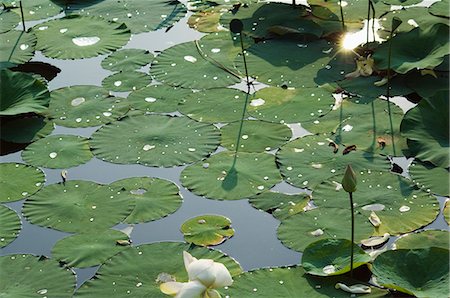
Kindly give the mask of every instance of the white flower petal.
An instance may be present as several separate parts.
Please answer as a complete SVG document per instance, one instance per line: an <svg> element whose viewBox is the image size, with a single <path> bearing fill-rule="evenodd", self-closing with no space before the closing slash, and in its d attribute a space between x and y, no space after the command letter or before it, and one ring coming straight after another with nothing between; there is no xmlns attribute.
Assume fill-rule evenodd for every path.
<svg viewBox="0 0 450 298"><path fill-rule="evenodd" d="M183 283L183 285L181 289L174 298L197 298L201 296L206 290L207 289L201 282L197 281L191 281L187 283Z"/></svg>
<svg viewBox="0 0 450 298"><path fill-rule="evenodd" d="M183 254L184 264L187 272L189 265L193 262L198 260L189 253L185 251L183 251Z"/></svg>
<svg viewBox="0 0 450 298"><path fill-rule="evenodd" d="M187 272L188 272L189 280L193 281L194 280L198 280L204 285L209 288L214 282L216 278L213 265L214 261L210 259L201 259L191 263L188 267Z"/></svg>
<svg viewBox="0 0 450 298"><path fill-rule="evenodd" d="M178 282L165 282L167 283L162 283L160 286L160 290L165 294L174 296L175 295L183 288L184 283Z"/></svg>
<svg viewBox="0 0 450 298"><path fill-rule="evenodd" d="M219 294L216 290L209 290L205 293L204 298L221 298L220 292Z"/></svg>
<svg viewBox="0 0 450 298"><path fill-rule="evenodd" d="M366 294L371 293L371 288L368 286L361 284L357 284L350 286L348 286L342 283L337 283L335 286L336 289L342 289L342 290L350 293L359 294Z"/></svg>
<svg viewBox="0 0 450 298"><path fill-rule="evenodd" d="M219 288L232 285L233 281L233 280L230 273L226 267L221 263L214 262L213 266L214 268L215 281L212 287L215 288Z"/></svg>

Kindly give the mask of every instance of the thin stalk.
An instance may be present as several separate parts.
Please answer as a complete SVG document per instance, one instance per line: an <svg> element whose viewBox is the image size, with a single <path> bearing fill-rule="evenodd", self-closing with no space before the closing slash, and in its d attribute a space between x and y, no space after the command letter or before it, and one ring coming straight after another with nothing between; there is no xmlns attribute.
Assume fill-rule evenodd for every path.
<svg viewBox="0 0 450 298"><path fill-rule="evenodd" d="M343 13L342 0L339 0L340 12L341 17L342 29L345 32L346 31L345 26L344 15Z"/></svg>
<svg viewBox="0 0 450 298"><path fill-rule="evenodd" d="M372 27L373 41L375 41L375 21L376 13L374 5L372 1L370 0L369 1L369 5L371 6L372 14Z"/></svg>
<svg viewBox="0 0 450 298"><path fill-rule="evenodd" d="M24 15L23 10L22 1L19 1L20 5L21 18L22 22L23 30L25 33L26 29Z"/></svg>
<svg viewBox="0 0 450 298"><path fill-rule="evenodd" d="M350 277L353 278L353 269L354 251L353 245L354 243L354 214L353 197L352 192L349 192L350 203L351 207L351 250L350 269Z"/></svg>
<svg viewBox="0 0 450 298"><path fill-rule="evenodd" d="M247 85L250 89L250 82L248 72L247 64L245 54L244 46L243 42L242 33L240 33L240 38L241 50L243 58L245 71L247 83ZM250 91L249 89L248 92Z"/></svg>
<svg viewBox="0 0 450 298"><path fill-rule="evenodd" d="M388 53L388 61L387 76L388 78L386 96L387 98L388 112L390 124L390 128L391 140L393 148L393 152L394 156L396 155L394 139L394 132L392 118L390 104L390 100L391 80L391 61L392 47L393 29L390 34L389 44Z"/></svg>
<svg viewBox="0 0 450 298"><path fill-rule="evenodd" d="M366 36L367 34L366 39L366 46L368 46L369 42L369 34L370 30L369 25L370 17L371 7L370 3L372 2L369 0L368 0L368 4L367 17L367 29Z"/></svg>

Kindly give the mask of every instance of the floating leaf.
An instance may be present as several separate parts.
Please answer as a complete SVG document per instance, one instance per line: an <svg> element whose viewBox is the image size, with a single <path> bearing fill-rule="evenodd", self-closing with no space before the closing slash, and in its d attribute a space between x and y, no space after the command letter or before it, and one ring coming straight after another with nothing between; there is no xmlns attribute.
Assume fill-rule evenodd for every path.
<svg viewBox="0 0 450 298"><path fill-rule="evenodd" d="M5 33L0 34L0 61L8 61L8 62L20 64L31 60L34 55L35 48L36 44L36 38L34 34L16 30L12 30Z"/></svg>
<svg viewBox="0 0 450 298"><path fill-rule="evenodd" d="M36 25L32 30L35 34L38 40L36 47L39 50L47 57L61 59L77 59L93 57L113 51L121 47L127 43L130 37L130 31L124 24L106 21L102 18L91 16L82 17L75 15L71 15L66 17L50 21Z"/></svg>
<svg viewBox="0 0 450 298"><path fill-rule="evenodd" d="M449 202L450 200L446 200L445 203L443 210L443 214L446 222L450 225L450 204Z"/></svg>
<svg viewBox="0 0 450 298"><path fill-rule="evenodd" d="M265 153L250 153L240 152L234 163L234 154L230 152L222 152L212 156L207 159L194 164L185 168L181 174L181 181L184 186L194 193L211 199L228 200L236 200L252 196L272 187L281 180L273 155Z"/></svg>
<svg viewBox="0 0 450 298"><path fill-rule="evenodd" d="M8 120L7 122L5 118L1 120L0 134L2 139L6 141L17 143L30 143L44 137L48 135L52 132L54 128L54 123L42 117L35 115L19 118Z"/></svg>
<svg viewBox="0 0 450 298"><path fill-rule="evenodd" d="M267 191L254 196L249 198L249 202L253 207L267 212L272 214L276 219L283 220L295 214L304 212L310 209L309 206L310 196L305 193L297 194L287 194L276 192L271 191Z"/></svg>
<svg viewBox="0 0 450 298"><path fill-rule="evenodd" d="M377 279L378 283L383 286L403 292L410 295L414 295L418 297L444 297L448 295L449 283L449 250L447 249L433 247L425 249L403 249L384 252L375 259L372 270Z"/></svg>
<svg viewBox="0 0 450 298"><path fill-rule="evenodd" d="M68 127L85 127L96 126L113 121L122 116L127 112L128 108L125 103L118 98L110 96L107 90L101 87L84 85L85 86L70 86L54 90L50 93L51 99L48 111L46 113L48 117L52 119L56 124Z"/></svg>
<svg viewBox="0 0 450 298"><path fill-rule="evenodd" d="M72 235L59 240L52 249L52 255L54 258L70 267L76 267L81 268L95 266L103 263L114 255L128 248L126 246L118 245L116 241L127 241L128 239L127 235L117 230L100 230L102 229L91 232Z"/></svg>
<svg viewBox="0 0 450 298"><path fill-rule="evenodd" d="M48 18L56 15L62 12L64 8L54 3L57 1L45 0L22 0L24 19L27 21L33 21ZM19 15L21 14L19 6L19 2L16 0L4 0L1 2L5 5L10 6L14 8L14 12Z"/></svg>
<svg viewBox="0 0 450 298"><path fill-rule="evenodd" d="M417 4L423 1L419 0L383 0L382 2L386 4L393 5L409 6L412 5Z"/></svg>
<svg viewBox="0 0 450 298"><path fill-rule="evenodd" d="M150 63L153 59L153 55L149 51L142 49L124 49L114 52L101 61L101 66L105 69L115 71L127 71L138 70L142 67Z"/></svg>
<svg viewBox="0 0 450 298"><path fill-rule="evenodd" d="M202 215L189 219L183 223L180 229L184 236L185 241L196 245L203 246L217 245L222 243L234 235L234 230L231 226L231 220L225 217L217 215Z"/></svg>
<svg viewBox="0 0 450 298"><path fill-rule="evenodd" d="M72 297L76 282L74 273L69 269L61 267L59 263L54 260L43 257L38 257L27 254L17 254L13 255L0 256L0 266L2 269L0 288L0 292L6 297L45 297L43 296L66 298Z"/></svg>
<svg viewBox="0 0 450 298"><path fill-rule="evenodd" d="M418 187L426 190L438 195L445 196L450 196L449 186L449 182L450 178L449 170L440 167L436 167L429 163L423 163L416 161L411 164L409 170L411 177Z"/></svg>
<svg viewBox="0 0 450 298"><path fill-rule="evenodd" d="M139 163L144 165L169 167L191 163L200 160L213 152L216 148L219 142L219 132L215 127L209 124L203 124L189 119L185 117L173 117L157 115L141 115L139 116L131 116L104 126L93 134L91 142L91 146L94 154L100 158L114 163L127 164L132 164Z"/></svg>
<svg viewBox="0 0 450 298"><path fill-rule="evenodd" d="M247 120L243 122L242 130L240 130L241 124L240 122L233 122L221 128L222 138L221 145L226 148L232 151L236 149L237 138L240 138L239 151L248 152L262 152L276 149L291 138L292 132L288 126L286 125L255 120Z"/></svg>
<svg viewBox="0 0 450 298"><path fill-rule="evenodd" d="M20 232L21 228L21 221L19 217L14 210L0 204L0 248L5 247L17 238ZM3 170L2 173L3 176Z"/></svg>
<svg viewBox="0 0 450 298"><path fill-rule="evenodd" d="M449 1L447 0L442 0L432 4L429 8L429 13L437 16L449 18L450 17L449 6Z"/></svg>
<svg viewBox="0 0 450 298"><path fill-rule="evenodd" d="M213 6L200 11L197 11L190 16L187 23L188 23L189 27L194 29L200 32L209 33L223 31L224 29L219 22L220 18L223 13L228 7L226 6Z"/></svg>
<svg viewBox="0 0 450 298"><path fill-rule="evenodd" d="M161 276L167 276L179 282L187 281L188 277L184 267L182 255L183 251L187 251L197 258L211 259L224 265L230 272L233 277L243 271L240 267L232 258L226 256L218 251L200 247L193 247L186 243L170 242L162 242L160 243L148 244L140 245L136 247L130 248L114 256L103 264L97 272L97 277L90 280L81 286L76 292L74 297L95 297L99 298L108 297L113 297L117 295L130 295L133 297L162 297L166 296L160 290L158 282L162 282L167 280L161 280Z"/></svg>
<svg viewBox="0 0 450 298"><path fill-rule="evenodd" d="M15 13L8 9L2 9L0 12L0 33L3 33L9 31L13 29L18 25L21 20L19 16Z"/></svg>
<svg viewBox="0 0 450 298"><path fill-rule="evenodd" d="M395 244L396 249L423 249L433 247L439 247L444 249L448 249L449 245L449 231L439 230L426 230L418 232L407 234L402 236L398 238Z"/></svg>
<svg viewBox="0 0 450 298"><path fill-rule="evenodd" d="M11 202L21 200L35 193L43 187L45 180L45 175L41 170L32 166L19 163L0 163L0 187L1 191L0 198L0 202Z"/></svg>
<svg viewBox="0 0 450 298"><path fill-rule="evenodd" d="M27 199L24 204L23 213L31 223L67 232L86 232L111 227L117 224L127 217L134 207L134 203L122 192L120 188L97 184L93 182L72 180L64 183L66 184L53 184L45 187L39 192Z"/></svg>
<svg viewBox="0 0 450 298"><path fill-rule="evenodd" d="M142 88L146 86L151 83L151 77L145 73L138 71L125 71L123 72L116 73L107 77L102 81L102 85L105 89L116 92L123 92L134 91Z"/></svg>
<svg viewBox="0 0 450 298"><path fill-rule="evenodd" d="M22 159L32 165L50 168L68 168L77 166L86 163L93 157L89 147L88 140L82 137L73 135L53 135L38 140L26 148L22 153Z"/></svg>
<svg viewBox="0 0 450 298"><path fill-rule="evenodd" d="M110 184L110 186L120 188L123 193L136 204L132 212L124 221L131 224L151 221L159 219L168 215L176 211L180 206L182 202L178 187L172 182L160 178L138 177L133 178L129 178L116 181Z"/></svg>

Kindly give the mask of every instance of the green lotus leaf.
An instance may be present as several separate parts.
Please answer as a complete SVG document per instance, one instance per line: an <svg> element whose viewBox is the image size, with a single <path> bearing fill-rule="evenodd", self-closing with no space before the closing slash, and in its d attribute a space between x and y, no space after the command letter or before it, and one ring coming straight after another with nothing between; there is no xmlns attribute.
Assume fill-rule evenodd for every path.
<svg viewBox="0 0 450 298"><path fill-rule="evenodd" d="M20 232L21 228L21 221L19 217L14 210L0 204L0 248L5 247L17 238ZM3 176L3 171L2 174Z"/></svg>
<svg viewBox="0 0 450 298"><path fill-rule="evenodd" d="M244 120L241 131L241 122L237 122L231 123L221 128L222 138L221 145L226 148L232 151L236 149L236 144L239 140L239 151L248 152L261 152L273 150L285 143L291 138L292 132L287 125L256 120Z"/></svg>
<svg viewBox="0 0 450 298"><path fill-rule="evenodd" d="M349 208L349 203L348 203L337 208L321 207L305 212L300 213L289 217L281 222L277 232L278 237L282 242L286 246L297 251L304 251L309 244L321 239L332 238L338 238L351 239L351 216ZM355 243L359 243L360 240L369 238L373 233L373 228L370 224L366 216L360 213L355 213Z"/></svg>
<svg viewBox="0 0 450 298"><path fill-rule="evenodd" d="M448 74L447 70L449 69L448 64L444 67L446 71L440 71L436 68L440 68L442 64L434 69L434 75L430 74L426 74L422 75L419 71L410 71L407 75L406 82L407 86L416 92L420 96L423 98L430 98L440 91L445 91L449 89ZM448 61L448 57L444 60ZM444 61L443 64L447 64Z"/></svg>
<svg viewBox="0 0 450 298"><path fill-rule="evenodd" d="M75 274L70 269L63 267L56 261L43 256L39 257L27 254L17 254L13 255L0 256L0 266L2 269L0 289L1 294L6 297L54 297L67 298L72 297L76 282Z"/></svg>
<svg viewBox="0 0 450 298"><path fill-rule="evenodd" d="M407 112L402 121L400 129L403 136L408 138L408 151L407 155L416 157L421 160L430 162L437 166L445 168L449 168L449 157L448 153L449 147L449 115L447 112L449 109L449 92L448 91L441 91L428 100L422 100L418 105Z"/></svg>
<svg viewBox="0 0 450 298"><path fill-rule="evenodd" d="M4 9L0 11L0 33L3 33L9 31L13 29L18 25L21 20L19 16L19 15L8 9Z"/></svg>
<svg viewBox="0 0 450 298"><path fill-rule="evenodd" d="M449 283L449 250L447 249L433 247L425 249L403 249L384 252L375 259L372 270L379 284L385 287L400 291L418 297L444 297L448 295Z"/></svg>
<svg viewBox="0 0 450 298"><path fill-rule="evenodd" d="M209 158L187 167L181 172L181 181L184 186L197 195L204 196L211 199L228 200L236 200L252 196L272 187L281 180L273 155L265 153L252 153L240 152L235 159L233 152L222 152L212 156Z"/></svg>
<svg viewBox="0 0 450 298"><path fill-rule="evenodd" d="M153 0L150 2L146 0L126 0L119 3L113 0L105 0L101 1L89 0L71 4L68 13L86 15L96 15L112 21L126 24L133 34L161 29L171 26L186 15L186 8L180 1Z"/></svg>
<svg viewBox="0 0 450 298"><path fill-rule="evenodd" d="M186 282L188 278L183 261L182 251L187 251L195 257L199 259L210 259L223 264L230 272L233 277L242 272L240 266L231 258L218 251L209 249L202 247L193 247L187 243L171 242L160 242L162 243L146 244L130 248L114 256L103 264L98 271L96 277L83 284L77 291L74 297L96 297L98 298L128 295L141 298L146 297L168 297L160 291L159 284L170 279L174 279L179 282Z"/></svg>
<svg viewBox="0 0 450 298"><path fill-rule="evenodd" d="M180 206L182 202L178 187L172 182L160 178L138 177L133 178L129 178L116 181L110 184L110 186L119 187L131 200L135 202L135 207L128 217L123 221L132 224L146 222L156 220L166 216L176 211Z"/></svg>
<svg viewBox="0 0 450 298"><path fill-rule="evenodd" d="M264 192L249 198L249 202L253 207L264 211L272 214L276 218L280 220L288 219L287 218L296 214L301 213L307 210L306 206L307 207L311 197L307 193L293 194L286 194L277 192L269 191Z"/></svg>
<svg viewBox="0 0 450 298"><path fill-rule="evenodd" d="M150 74L155 77L158 81L174 86L198 89L206 89L224 87L238 83L241 80L236 75L226 71L222 66L215 64L207 57L205 53L199 51L198 43L194 41L179 44L165 50L155 57L150 70Z"/></svg>
<svg viewBox="0 0 450 298"><path fill-rule="evenodd" d="M34 21L48 18L56 15L62 12L63 8L55 3L55 1L47 0L22 0L24 19L27 21ZM19 3L19 1L13 0L3 0L2 4L13 8L13 11L19 15L21 14Z"/></svg>
<svg viewBox="0 0 450 298"><path fill-rule="evenodd" d="M86 163L93 157L89 147L88 140L80 136L70 135L53 135L38 140L27 147L22 153L22 159L26 162L32 165L49 168L68 168L77 166Z"/></svg>
<svg viewBox="0 0 450 298"><path fill-rule="evenodd" d="M19 163L0 163L0 190L1 188L0 202L11 202L21 200L35 193L43 187L45 180L45 175L41 170L32 166Z"/></svg>
<svg viewBox="0 0 450 298"><path fill-rule="evenodd" d="M219 131L213 125L200 123L192 120L186 117L175 117L156 115L141 115L137 116L131 116L104 126L94 133L91 140L91 147L94 154L101 159L114 163L125 164L132 164L139 163L144 165L169 167L187 164L203 159L214 151L217 147L220 141Z"/></svg>
<svg viewBox="0 0 450 298"><path fill-rule="evenodd" d="M51 133L54 129L54 123L42 117L35 115L22 118L16 118L9 121L1 119L0 135L3 140L15 143L30 143L39 139L45 137Z"/></svg>
<svg viewBox="0 0 450 298"><path fill-rule="evenodd" d="M439 212L439 204L435 197L423 191L418 190L411 186L411 182L403 177L386 172L372 171L357 171L357 189L354 195L354 204L360 214L369 218L373 211L382 223L375 230L374 235L382 236L385 232L391 235L397 235L413 231L427 225L435 220ZM342 187L341 182L343 174L329 179L315 188L312 194L315 204L320 207L326 207L341 208L349 206L349 202L348 195Z"/></svg>
<svg viewBox="0 0 450 298"><path fill-rule="evenodd" d="M128 97L127 101L132 108L138 110L147 112L164 113L172 112L177 111L179 102L191 94L193 92L189 89L186 89L174 87L166 85L150 85L138 90L131 92Z"/></svg>
<svg viewBox="0 0 450 298"><path fill-rule="evenodd" d="M248 95L240 90L228 88L216 89L206 90L194 93L189 96L182 99L178 108L180 112L191 118L201 122L206 122L213 123L239 121L242 117L242 111L244 108L245 100Z"/></svg>
<svg viewBox="0 0 450 298"><path fill-rule="evenodd" d="M121 72L113 74L107 77L102 81L102 86L106 89L115 92L125 92L137 90L142 88L146 86L151 83L151 78L148 74L138 71L124 71L126 72Z"/></svg>
<svg viewBox="0 0 450 298"><path fill-rule="evenodd" d="M383 0L382 2L386 4L392 5L396 5L407 6L417 4L423 1L419 0Z"/></svg>
<svg viewBox="0 0 450 298"><path fill-rule="evenodd" d="M218 245L222 243L234 235L235 232L233 228L231 228L231 220L223 216L217 215L201 215L187 220L183 223L180 229L184 236L185 241L200 246L205 246Z"/></svg>
<svg viewBox="0 0 450 298"><path fill-rule="evenodd" d="M413 69L421 69L432 68L441 64L445 56L449 54L449 41L447 37L449 33L449 27L447 24L437 23L423 29L419 27L405 33L398 33L392 40L391 68L399 73L404 74ZM378 69L386 69L388 64L388 59L389 43L383 43L376 51L373 56L375 60L375 64Z"/></svg>
<svg viewBox="0 0 450 298"><path fill-rule="evenodd" d="M53 120L58 125L69 127L85 127L96 126L113 121L122 116L127 112L128 108L125 103L118 98L110 96L109 92L103 88L95 86L70 86L54 90L50 93L51 99L48 111L46 112L47 116Z"/></svg>
<svg viewBox="0 0 450 298"><path fill-rule="evenodd" d="M149 51L141 49L124 49L114 52L102 60L101 64L102 68L113 71L128 71L137 70L144 66L148 64L152 61L154 57Z"/></svg>
<svg viewBox="0 0 450 298"><path fill-rule="evenodd" d="M446 222L450 225L450 205L449 200L446 200L445 203L443 210L444 211L442 211Z"/></svg>
<svg viewBox="0 0 450 298"><path fill-rule="evenodd" d="M189 18L187 24L188 22L189 27L203 33L210 33L222 31L224 30L219 23L222 13L223 15L223 10L228 8L228 6L224 5L222 6L217 6L209 7L203 10L194 12Z"/></svg>
<svg viewBox="0 0 450 298"><path fill-rule="evenodd" d="M358 149L347 154L343 154L344 150L343 146L330 146L334 144L330 139L324 136L307 136L292 141L281 147L277 154L277 161L282 175L287 182L291 184L302 188L306 187L312 189L321 182L333 176L337 173L343 173L348 164L351 164L356 172L368 170L374 171L389 171L390 167L390 163L386 157L365 152Z"/></svg>
<svg viewBox="0 0 450 298"><path fill-rule="evenodd" d="M129 243L129 240L126 234L116 230L95 230L95 231L68 236L58 241L52 249L52 257L70 267L74 267L81 268L95 266L103 263L114 255L128 248L128 245L122 243Z"/></svg>
<svg viewBox="0 0 450 298"><path fill-rule="evenodd" d="M41 113L47 109L50 99L48 90L45 84L28 74L19 72L14 72L7 69L2 69L0 72L0 80L2 83L0 86L0 98L2 99L0 103L0 116L7 116L28 113Z"/></svg>
<svg viewBox="0 0 450 298"><path fill-rule="evenodd" d="M447 0L442 0L432 4L429 8L429 13L437 16L449 18L450 17L449 6L449 1Z"/></svg>
<svg viewBox="0 0 450 298"><path fill-rule="evenodd" d="M109 22L99 17L71 15L60 19L52 20L36 25L32 30L38 39L36 49L40 50L46 57L61 59L76 59L87 58L109 53L121 47L127 43L130 37L130 31L123 23Z"/></svg>
<svg viewBox="0 0 450 298"><path fill-rule="evenodd" d="M417 186L433 193L437 195L446 196L448 197L450 194L449 185L450 177L449 170L440 167L436 167L429 163L422 163L418 161L413 162L409 168L409 172L413 181L415 182Z"/></svg>
<svg viewBox="0 0 450 298"><path fill-rule="evenodd" d="M126 218L134 208L134 201L130 200L127 195L122 192L120 188L97 184L93 182L72 180L63 184L59 183L50 185L45 187L39 192L28 198L24 204L23 213L30 222L37 225L51 228L67 232L93 232L101 228L108 228L117 224Z"/></svg>
<svg viewBox="0 0 450 298"><path fill-rule="evenodd" d="M449 231L439 230L426 230L415 233L407 234L402 236L398 238L395 244L396 249L424 249L432 247L439 247L444 249L448 249L449 245Z"/></svg>
<svg viewBox="0 0 450 298"><path fill-rule="evenodd" d="M356 268L365 264L371 261L371 257L367 254L357 245L346 239L332 239L328 238L319 240L308 245L304 250L302 257L302 265L306 272L313 275L322 276L339 275L350 271L350 254L351 246L353 246L354 255L353 268Z"/></svg>

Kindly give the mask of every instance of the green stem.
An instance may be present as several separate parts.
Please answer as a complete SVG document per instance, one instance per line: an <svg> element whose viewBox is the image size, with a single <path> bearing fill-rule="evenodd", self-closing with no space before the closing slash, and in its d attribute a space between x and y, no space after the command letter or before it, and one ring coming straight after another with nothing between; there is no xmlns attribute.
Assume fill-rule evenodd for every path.
<svg viewBox="0 0 450 298"><path fill-rule="evenodd" d="M351 249L350 268L350 277L353 278L353 269L354 251L354 247L353 249L354 241L354 215L353 196L351 191L349 194L351 210Z"/></svg>
<svg viewBox="0 0 450 298"><path fill-rule="evenodd" d="M393 31L391 31L390 35L388 53L388 59L387 78L388 78L386 96L387 98L388 112L390 124L390 128L391 140L393 148L393 153L394 157L396 155L394 139L394 133L392 117L391 112L390 104L391 78L391 63L392 45Z"/></svg>
<svg viewBox="0 0 450 298"><path fill-rule="evenodd" d="M342 29L345 32L346 31L345 26L344 15L343 13L342 0L339 0L340 12L341 17Z"/></svg>
<svg viewBox="0 0 450 298"><path fill-rule="evenodd" d="M369 42L369 34L370 30L369 25L370 16L371 8L371 4L370 6L371 1L369 0L368 0L368 4L367 17L367 29L366 36L367 34L366 39L366 47L368 46Z"/></svg>
<svg viewBox="0 0 450 298"><path fill-rule="evenodd" d="M23 10L22 1L19 1L20 7L21 16L22 22L23 30L25 33L26 29L24 15Z"/></svg>

